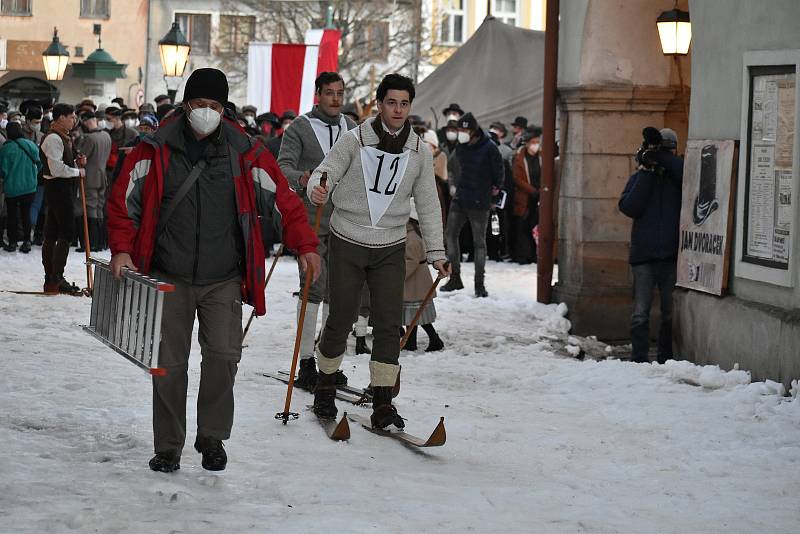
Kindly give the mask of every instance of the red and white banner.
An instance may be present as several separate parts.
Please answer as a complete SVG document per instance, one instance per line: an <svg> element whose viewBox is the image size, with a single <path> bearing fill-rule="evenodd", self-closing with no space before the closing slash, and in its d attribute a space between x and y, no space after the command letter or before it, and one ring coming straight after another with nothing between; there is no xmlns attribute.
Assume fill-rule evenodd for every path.
<svg viewBox="0 0 800 534"><path fill-rule="evenodd" d="M271 111L279 116L288 109L302 114L311 110L315 102L314 95L314 81L321 72L338 70L338 50L341 33L337 30L308 30L305 37L306 43L301 45L260 43L254 42L249 44L247 103L256 106L260 113Z"/></svg>

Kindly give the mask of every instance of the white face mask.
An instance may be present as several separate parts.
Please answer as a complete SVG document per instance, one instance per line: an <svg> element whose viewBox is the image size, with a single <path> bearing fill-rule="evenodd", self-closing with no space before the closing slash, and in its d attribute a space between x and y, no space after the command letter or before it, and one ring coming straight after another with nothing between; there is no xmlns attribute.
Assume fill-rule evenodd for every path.
<svg viewBox="0 0 800 534"><path fill-rule="evenodd" d="M246 117L245 115L246 121L246 122L250 127L255 126L255 119L253 116L249 115L247 115Z"/></svg>
<svg viewBox="0 0 800 534"><path fill-rule="evenodd" d="M222 114L210 108L198 108L196 109L192 109L189 116L189 121L193 129L198 133L202 135L207 135L216 130L220 123Z"/></svg>
<svg viewBox="0 0 800 534"><path fill-rule="evenodd" d="M130 128L134 128L136 125L136 120L134 119L125 119L124 122L125 127Z"/></svg>
<svg viewBox="0 0 800 534"><path fill-rule="evenodd" d="M40 132L41 130L41 124L39 123L32 123L30 126L32 130L36 132Z"/></svg>
<svg viewBox="0 0 800 534"><path fill-rule="evenodd" d="M470 139L471 135L467 132L458 132L458 142L462 144L463 144L467 143Z"/></svg>
<svg viewBox="0 0 800 534"><path fill-rule="evenodd" d="M103 130L108 128L108 124L106 120L99 120L97 124L99 129L101 129Z"/></svg>
<svg viewBox="0 0 800 534"><path fill-rule="evenodd" d="M0 119L0 128L6 128L8 123L8 120L6 119Z"/></svg>
<svg viewBox="0 0 800 534"><path fill-rule="evenodd" d="M445 133L447 140L452 142L457 140L458 136L458 133L453 131L449 131Z"/></svg>
<svg viewBox="0 0 800 534"><path fill-rule="evenodd" d="M49 120L53 120L53 116L52 112L49 112L45 114L45 118L47 118Z"/></svg>
<svg viewBox="0 0 800 534"><path fill-rule="evenodd" d="M460 115L456 113L449 113L446 117L446 118L448 121L453 120L458 120L460 117Z"/></svg>

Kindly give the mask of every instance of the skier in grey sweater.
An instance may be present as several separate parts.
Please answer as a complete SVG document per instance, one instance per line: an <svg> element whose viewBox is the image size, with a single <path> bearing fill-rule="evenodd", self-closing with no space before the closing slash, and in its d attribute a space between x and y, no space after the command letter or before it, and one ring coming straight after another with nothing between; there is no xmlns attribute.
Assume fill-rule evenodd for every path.
<svg viewBox="0 0 800 534"><path fill-rule="evenodd" d="M315 81L318 104L311 111L296 118L285 131L277 161L292 188L301 196L306 206L310 223L314 224L316 208L306 196L306 186L312 173L330 151L336 141L356 125L353 121L341 114L345 90L343 78L337 72L322 72ZM328 306L327 269L327 257L330 215L334 209L328 204L323 210L318 237L321 242L317 250L322 259L322 270L317 280L310 288L307 308L301 331L300 361L298 377L295 383L298 387L312 390L316 384L317 374L314 358L314 347L316 336L316 323L321 303L323 310L323 324L327 316ZM339 370L336 383L346 384L346 377ZM302 292L305 279L301 271L300 276L300 291ZM301 302L298 298L297 317L299 321Z"/></svg>
<svg viewBox="0 0 800 534"><path fill-rule="evenodd" d="M441 213L434 177L431 149L412 131L408 118L415 92L412 80L398 74L390 74L383 79L377 89L378 115L343 135L312 174L307 185L307 196L316 205L332 202L328 258L330 310L317 351L319 371L313 408L320 417L335 417L336 372L341 364L349 333L360 302L360 290L366 280L371 296L371 317L374 339L370 367L373 401L372 426L379 428L405 426L392 403L392 392L399 370L399 330L401 323L405 270L406 223L409 217L411 196L415 199L427 260L445 277L450 273L444 250ZM327 173L328 181L324 188L320 183L322 173Z"/></svg>

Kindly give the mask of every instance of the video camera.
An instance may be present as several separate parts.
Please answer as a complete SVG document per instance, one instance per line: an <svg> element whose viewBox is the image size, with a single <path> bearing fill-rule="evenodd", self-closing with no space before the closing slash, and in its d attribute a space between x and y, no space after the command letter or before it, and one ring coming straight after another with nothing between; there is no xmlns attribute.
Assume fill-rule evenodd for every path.
<svg viewBox="0 0 800 534"><path fill-rule="evenodd" d="M655 171L663 169L663 168L657 156L657 152L662 148L663 142L663 138L659 130L653 127L645 127L642 133L643 137L642 144L634 156L637 164L649 171Z"/></svg>

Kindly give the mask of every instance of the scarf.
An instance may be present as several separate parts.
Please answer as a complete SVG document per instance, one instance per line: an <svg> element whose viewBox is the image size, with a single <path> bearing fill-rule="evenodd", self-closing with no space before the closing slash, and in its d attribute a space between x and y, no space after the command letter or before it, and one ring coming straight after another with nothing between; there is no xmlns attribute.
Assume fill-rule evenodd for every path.
<svg viewBox="0 0 800 534"><path fill-rule="evenodd" d="M341 115L339 114L334 117L331 117L322 112L319 108L319 106L315 106L310 113L311 116L320 120L326 124L334 126L339 126L341 118Z"/></svg>
<svg viewBox="0 0 800 534"><path fill-rule="evenodd" d="M391 154L399 154L403 152L403 148L407 141L411 130L410 123L408 119L395 137L383 128L381 119L378 115L372 122L372 127L379 139L378 149Z"/></svg>

